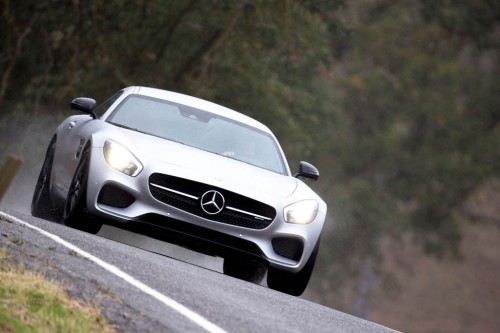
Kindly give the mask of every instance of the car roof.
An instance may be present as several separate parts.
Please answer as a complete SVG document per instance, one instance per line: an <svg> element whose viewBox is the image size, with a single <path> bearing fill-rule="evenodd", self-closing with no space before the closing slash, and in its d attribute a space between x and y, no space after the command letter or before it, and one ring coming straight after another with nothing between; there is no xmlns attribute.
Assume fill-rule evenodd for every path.
<svg viewBox="0 0 500 333"><path fill-rule="evenodd" d="M204 110L251 126L266 132L272 134L271 130L267 126L256 120L239 112L233 110L215 103L195 97L175 92L154 88L139 86L133 86L124 89L125 92L129 94L136 94L156 98L167 100L177 103Z"/></svg>

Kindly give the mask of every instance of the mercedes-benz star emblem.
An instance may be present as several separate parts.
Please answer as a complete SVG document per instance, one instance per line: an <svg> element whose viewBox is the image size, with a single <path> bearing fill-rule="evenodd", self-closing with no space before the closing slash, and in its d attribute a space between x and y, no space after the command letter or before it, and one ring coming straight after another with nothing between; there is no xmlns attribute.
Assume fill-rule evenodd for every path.
<svg viewBox="0 0 500 333"><path fill-rule="evenodd" d="M206 191L201 198L201 207L204 212L210 215L215 215L219 213L223 210L225 202L223 195L219 192L214 190Z"/></svg>

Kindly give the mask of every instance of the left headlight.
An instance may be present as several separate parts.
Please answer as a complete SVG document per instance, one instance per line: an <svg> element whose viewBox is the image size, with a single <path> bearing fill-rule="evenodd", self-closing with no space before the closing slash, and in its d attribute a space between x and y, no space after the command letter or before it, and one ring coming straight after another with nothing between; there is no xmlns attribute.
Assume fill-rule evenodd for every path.
<svg viewBox="0 0 500 333"><path fill-rule="evenodd" d="M104 145L103 152L104 152L104 156L108 164L113 168L121 172L130 176L135 177L142 171L143 167L139 160L126 148L122 145L112 140L107 140Z"/></svg>
<svg viewBox="0 0 500 333"><path fill-rule="evenodd" d="M319 206L317 200L305 200L294 203L289 205L284 208L284 213L285 221L289 223L300 224L308 224L312 222L316 217L318 213L318 208Z"/></svg>

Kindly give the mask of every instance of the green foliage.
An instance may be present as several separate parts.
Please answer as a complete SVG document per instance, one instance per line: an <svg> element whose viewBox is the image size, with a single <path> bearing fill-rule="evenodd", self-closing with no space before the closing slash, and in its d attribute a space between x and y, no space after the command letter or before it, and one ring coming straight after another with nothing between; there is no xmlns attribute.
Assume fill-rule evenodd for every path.
<svg viewBox="0 0 500 333"><path fill-rule="evenodd" d="M438 22L441 27L452 34L455 39L462 40L470 40L476 45L482 48L499 47L498 32L495 31L500 20L500 2L492 0L478 0L474 1L454 0L422 0L423 9L422 12L425 19L432 22Z"/></svg>
<svg viewBox="0 0 500 333"><path fill-rule="evenodd" d="M59 107L75 96L86 94L102 101L111 92L128 85L148 85L188 93L238 109L267 123L279 134L286 132L290 140L285 143L293 155L312 150L313 144L303 127L305 123L319 126L314 107L316 96L310 84L318 74L318 66L330 62L329 38L337 29L337 23L333 18L340 1L321 2L299 1L254 1L250 2L218 1L107 1L73 2L54 0L17 2L4 0L2 32L3 39L2 57L5 61L0 71L7 80L3 86L7 93L0 102L30 99ZM14 65L12 75L6 72L10 65ZM14 51L20 45L20 53Z"/></svg>
<svg viewBox="0 0 500 333"><path fill-rule="evenodd" d="M456 254L460 238L459 226L452 216L454 211L478 184L499 173L499 98L492 92L500 86L499 71L494 60L499 50L492 49L487 52L474 48L472 43L452 38L452 33L437 22L424 22L417 2L382 1L356 9L353 27L355 35L346 42L348 49L336 65L342 69L331 84L332 89L343 92L337 97L341 108L332 124L339 140L332 140L331 149L337 156L335 162L342 164L336 167L339 191L347 193L353 223L360 225L368 250L376 248L379 237L398 229L411 229L421 238L427 251L438 255ZM487 69L481 69L481 58Z"/></svg>

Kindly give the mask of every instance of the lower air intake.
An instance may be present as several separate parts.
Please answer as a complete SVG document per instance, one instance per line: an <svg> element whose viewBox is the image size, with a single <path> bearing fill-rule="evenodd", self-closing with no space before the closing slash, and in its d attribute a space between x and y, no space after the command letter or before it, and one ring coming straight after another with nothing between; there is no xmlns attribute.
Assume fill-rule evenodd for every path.
<svg viewBox="0 0 500 333"><path fill-rule="evenodd" d="M135 197L126 191L116 186L111 184L106 184L101 190L98 197L98 203L117 208L128 208L131 204L135 202Z"/></svg>
<svg viewBox="0 0 500 333"><path fill-rule="evenodd" d="M296 238L282 237L272 239L272 245L275 252L279 255L284 257L295 261L299 261L302 255L303 251L303 242L299 239Z"/></svg>

